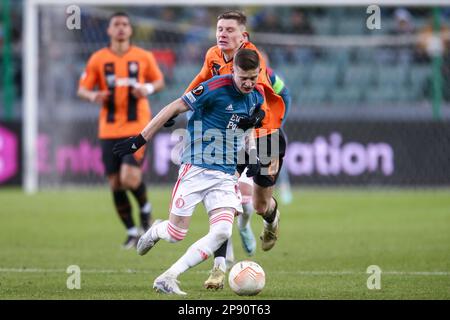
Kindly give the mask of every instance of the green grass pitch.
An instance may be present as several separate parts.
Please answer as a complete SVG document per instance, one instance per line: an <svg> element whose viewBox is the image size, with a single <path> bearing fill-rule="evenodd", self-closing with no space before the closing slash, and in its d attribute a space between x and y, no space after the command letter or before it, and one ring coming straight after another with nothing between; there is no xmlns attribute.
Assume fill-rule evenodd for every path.
<svg viewBox="0 0 450 320"><path fill-rule="evenodd" d="M262 252L260 247L251 259L259 262L266 272L266 286L258 296L245 299L450 299L450 194L448 189L393 190L301 189L294 190L294 202L290 205L281 205L280 240L270 252ZM151 287L154 279L180 257L189 245L208 231L208 221L201 205L195 212L187 238L180 243L172 244L161 241L145 256L138 256L134 250L125 251L119 248L125 237L124 230L114 211L110 194L106 187L95 189L78 189L58 191L44 191L32 196L25 196L19 189L0 189L0 299L180 299L155 293ZM212 264L211 258L180 276L181 288L189 294L181 299L242 299L230 290L227 284L222 291L209 292L201 287ZM171 188L149 188L148 195L153 204L155 218L166 218ZM370 264L381 267L381 290L367 289L367 268ZM81 269L81 289L69 290L66 285L69 275L66 271L69 265L78 265ZM246 259L236 227L233 234L236 260ZM252 221L253 229L258 236L262 227L262 220L255 215Z"/></svg>

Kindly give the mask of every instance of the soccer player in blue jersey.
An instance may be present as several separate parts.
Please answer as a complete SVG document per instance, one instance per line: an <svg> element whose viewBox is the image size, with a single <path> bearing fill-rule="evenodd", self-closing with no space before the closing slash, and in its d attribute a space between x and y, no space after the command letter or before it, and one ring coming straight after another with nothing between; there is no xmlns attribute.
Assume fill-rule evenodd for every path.
<svg viewBox="0 0 450 320"><path fill-rule="evenodd" d="M264 101L263 91L256 83L260 71L259 56L254 50L242 49L235 54L233 71L231 75L218 76L206 81L165 107L143 130L141 134L115 145L114 152L120 156L134 152L144 145L170 118L189 110L194 111L187 124L188 133L182 156L182 162L179 172L179 176L172 193L172 198L168 220L155 222L149 230L140 238L137 248L138 254L144 255L161 239L173 243L183 240L187 234L192 214L197 204L203 202L209 217L210 228L208 233L189 247L185 254L166 271L155 279L153 286L160 293L186 295L179 287L177 279L179 275L210 257L231 235L234 216L242 211L241 201L236 174L237 154L242 146L246 130L261 124L265 112L260 108ZM257 160L254 165L258 167Z"/></svg>

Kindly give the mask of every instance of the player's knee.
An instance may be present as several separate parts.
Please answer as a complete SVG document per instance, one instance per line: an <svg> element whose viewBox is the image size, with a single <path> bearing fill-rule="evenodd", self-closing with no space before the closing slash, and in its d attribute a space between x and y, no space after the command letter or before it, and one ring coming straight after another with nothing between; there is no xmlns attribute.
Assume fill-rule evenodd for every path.
<svg viewBox="0 0 450 320"><path fill-rule="evenodd" d="M226 240L231 237L234 218L234 211L230 210L225 210L214 214L209 218L210 226L210 231L214 236L216 241L220 243L224 242Z"/></svg>
<svg viewBox="0 0 450 320"><path fill-rule="evenodd" d="M216 240L218 243L222 243L231 237L232 233L232 224L227 222L220 222L214 229L214 233Z"/></svg>
<svg viewBox="0 0 450 320"><path fill-rule="evenodd" d="M121 185L126 189L135 189L139 186L141 181L139 180L141 179L130 176L125 176L127 177L122 177L121 181Z"/></svg>
<svg viewBox="0 0 450 320"><path fill-rule="evenodd" d="M231 237L232 233L232 222L228 221L222 221L224 220L216 222L212 225L211 226L211 231L216 239L216 241L221 243Z"/></svg>

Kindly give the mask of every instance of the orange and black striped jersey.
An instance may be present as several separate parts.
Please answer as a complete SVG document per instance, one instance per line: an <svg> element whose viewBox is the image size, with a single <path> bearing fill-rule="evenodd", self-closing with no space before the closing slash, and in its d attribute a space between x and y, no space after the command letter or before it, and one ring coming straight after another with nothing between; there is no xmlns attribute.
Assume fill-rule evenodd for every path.
<svg viewBox="0 0 450 320"><path fill-rule="evenodd" d="M108 101L102 106L100 111L98 136L102 139L120 138L132 136L140 133L151 119L151 112L149 103L147 98L135 98L132 94L132 90L135 83L146 83L163 79L163 75L152 53L132 45L127 52L121 56L116 55L110 48L104 48L95 52L90 58L88 62L85 70L79 82L79 86L87 89L92 90L97 86L100 91L108 90L110 94Z"/></svg>
<svg viewBox="0 0 450 320"><path fill-rule="evenodd" d="M262 107L266 113L261 130L256 128L256 137L263 136L274 132L281 127L282 122L285 112L285 105L283 99L275 93L272 87L268 73L266 63L257 48L250 42L244 42L240 48L255 50L258 54L260 58L260 63L261 71L257 81L264 89L265 102ZM206 54L204 63L200 72L190 84L186 91L187 92L193 89L201 83L217 75L232 74L233 59L226 61L224 55L218 46L214 46L209 49Z"/></svg>

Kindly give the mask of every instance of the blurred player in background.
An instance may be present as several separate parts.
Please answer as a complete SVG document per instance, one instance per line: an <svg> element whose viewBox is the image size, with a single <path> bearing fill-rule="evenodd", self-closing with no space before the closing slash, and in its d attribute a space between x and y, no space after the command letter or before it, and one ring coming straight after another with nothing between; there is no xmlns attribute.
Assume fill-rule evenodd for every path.
<svg viewBox="0 0 450 320"><path fill-rule="evenodd" d="M91 102L101 105L99 120L99 129L98 136L100 140L102 151L102 158L106 174L113 196L115 207L120 218L127 230L127 237L122 247L127 249L135 247L138 241L139 231L134 223L132 215L132 207L126 191L130 190L139 204L141 225L144 231L148 229L151 224L151 205L147 198L146 187L142 179L142 171L141 167L145 153L145 148L140 149L136 154L119 157L113 154L112 149L115 143L131 136L138 134L151 119L151 112L147 97L155 92L160 91L164 86L164 78L152 53L131 44L132 28L129 16L125 13L119 12L113 14L110 18L107 32L111 42L108 47L96 51L90 58L79 83L78 96Z"/></svg>
<svg viewBox="0 0 450 320"><path fill-rule="evenodd" d="M160 293L186 295L179 287L177 279L179 275L210 257L232 234L234 216L242 211L241 199L237 183L236 168L238 151L242 148L242 142L248 129L260 125L265 114L261 109L264 99L264 90L257 83L260 67L259 56L255 50L244 49L238 51L234 57L235 61L233 73L216 77L201 83L195 88L165 107L144 129L139 135L116 144L113 151L120 156L135 152L146 143L171 118L189 110L193 111L187 125L188 134L184 145L179 176L172 193L172 198L168 220L163 221L157 220L147 232L140 238L137 248L139 254L144 255L161 239L173 243L183 240L187 234L192 215L198 203L203 202L209 217L210 228L208 233L189 247L185 254L165 272L155 279L153 286ZM255 174L259 172L250 165L248 170ZM203 139L213 132L214 139ZM257 167L257 161L249 161Z"/></svg>
<svg viewBox="0 0 450 320"><path fill-rule="evenodd" d="M274 92L267 72L266 63L252 43L246 40L246 16L238 11L230 11L219 15L216 30L217 45L207 51L202 69L189 86L187 90L192 90L200 83L207 80L216 75L228 74L232 72L234 54L244 48L257 51L261 61L261 71L257 81L264 87L266 101L262 108L267 112L261 128L256 130L256 134L258 153L261 158L259 147L263 147L263 150L267 150L265 157L261 162L263 171L267 174L258 173L254 178L253 193L253 205L258 215L262 216L264 227L261 237L263 251L270 250L275 244L278 237L279 213L277 202L273 197L273 190L283 161L286 145L284 135L279 129L285 116L285 106L281 97ZM225 276L227 243L224 243L215 254L216 258L210 276L203 285L207 288L219 288L223 286ZM252 247L252 236L251 229L244 229L240 232L245 248L249 248L248 253L255 251ZM269 144L275 140L278 148ZM240 166L238 170L241 174L245 166ZM246 235L246 230L251 232Z"/></svg>

